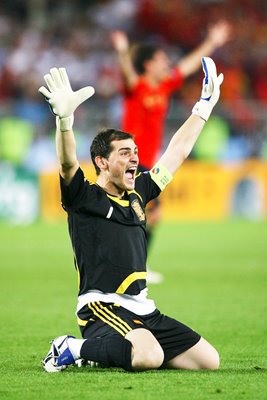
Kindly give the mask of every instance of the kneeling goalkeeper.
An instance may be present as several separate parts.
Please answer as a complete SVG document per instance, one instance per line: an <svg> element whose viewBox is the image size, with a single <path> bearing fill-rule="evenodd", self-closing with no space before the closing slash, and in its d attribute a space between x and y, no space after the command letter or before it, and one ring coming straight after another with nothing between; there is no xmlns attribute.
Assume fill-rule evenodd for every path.
<svg viewBox="0 0 267 400"><path fill-rule="evenodd" d="M216 67L212 59L204 57L202 63L205 74L201 97L192 110L192 114L173 136L164 154L151 170L137 174L138 160L138 151L132 134L113 129L107 129L98 133L93 140L90 148L91 158L97 174L96 184L87 181L77 159L75 140L72 128L76 108L95 93L92 86L73 92L65 68L52 68L44 78L47 88L42 86L39 90L48 101L56 117L56 149L60 167L60 182L63 209L68 213L69 232L75 257L75 265L79 279L77 317L83 339L78 339L71 336L61 336L53 340L48 354L43 361L44 368L49 372L60 371L79 359L90 360L107 367L121 367L128 371L155 369L162 367L176 369L217 369L219 365L219 357L215 348L196 332L180 322L162 314L156 307L154 301L147 297L146 278L146 263L147 247L145 207L148 202L157 197L170 181L179 167L189 154L214 106L218 101L223 75L217 76Z"/></svg>

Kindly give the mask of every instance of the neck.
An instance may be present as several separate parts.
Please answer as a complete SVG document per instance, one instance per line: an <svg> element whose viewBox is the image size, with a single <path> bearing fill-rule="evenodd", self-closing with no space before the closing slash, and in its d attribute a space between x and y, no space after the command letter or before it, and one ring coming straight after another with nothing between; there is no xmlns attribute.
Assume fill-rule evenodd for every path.
<svg viewBox="0 0 267 400"><path fill-rule="evenodd" d="M119 188L115 185L109 181L106 180L103 176L99 176L96 182L96 184L100 187L106 192L111 195L116 197L121 198L124 196L125 192L125 190Z"/></svg>
<svg viewBox="0 0 267 400"><path fill-rule="evenodd" d="M154 77L150 74L144 74L143 76L148 83L151 87L157 87L159 84L160 83L159 80Z"/></svg>

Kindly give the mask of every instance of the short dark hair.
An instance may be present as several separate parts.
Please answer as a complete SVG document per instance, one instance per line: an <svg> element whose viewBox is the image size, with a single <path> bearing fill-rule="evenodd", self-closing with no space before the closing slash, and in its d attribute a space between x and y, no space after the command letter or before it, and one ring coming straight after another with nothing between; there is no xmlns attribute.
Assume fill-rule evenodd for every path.
<svg viewBox="0 0 267 400"><path fill-rule="evenodd" d="M118 140L132 139L135 137L131 134L120 130L113 129L107 128L109 129L104 129L98 132L98 133L93 140L90 147L90 155L96 171L96 173L98 176L101 172L94 159L98 156L102 156L100 157L108 158L110 154L113 149L111 142Z"/></svg>
<svg viewBox="0 0 267 400"><path fill-rule="evenodd" d="M158 45L151 43L146 43L144 44L140 44L133 47L132 52L132 61L135 69L138 74L143 74L145 71L145 63L150 60L152 60L156 52L157 52L161 49Z"/></svg>

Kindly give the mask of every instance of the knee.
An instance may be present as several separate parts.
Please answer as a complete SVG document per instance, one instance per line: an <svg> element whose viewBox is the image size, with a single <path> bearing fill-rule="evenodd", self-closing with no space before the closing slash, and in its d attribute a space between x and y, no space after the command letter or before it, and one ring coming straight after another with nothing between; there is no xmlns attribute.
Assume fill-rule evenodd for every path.
<svg viewBox="0 0 267 400"><path fill-rule="evenodd" d="M194 356L195 354L195 360L198 365L198 369L217 370L219 367L220 363L220 359L218 351L208 342L202 337L198 343L192 349L193 353L195 351Z"/></svg>
<svg viewBox="0 0 267 400"><path fill-rule="evenodd" d="M132 369L136 371L146 370L151 369L155 369L159 368L162 364L164 360L164 354L162 349L160 345L158 343L157 345L153 345L148 347L149 348L143 348L142 346L139 348L135 348L133 353L132 364Z"/></svg>
<svg viewBox="0 0 267 400"><path fill-rule="evenodd" d="M149 330L141 329L134 330L128 333L126 337L132 344L132 370L136 371L140 370L155 369L159 368L162 364L164 360L164 353L159 343Z"/></svg>
<svg viewBox="0 0 267 400"><path fill-rule="evenodd" d="M216 370L219 369L220 363L220 358L219 354L216 349L213 350L215 350L212 361L211 360L211 364L210 369Z"/></svg>
<svg viewBox="0 0 267 400"><path fill-rule="evenodd" d="M214 348L213 347L212 351L205 360L205 362L203 366L201 367L204 369L212 370L216 370L219 369L220 363L220 359L218 351Z"/></svg>

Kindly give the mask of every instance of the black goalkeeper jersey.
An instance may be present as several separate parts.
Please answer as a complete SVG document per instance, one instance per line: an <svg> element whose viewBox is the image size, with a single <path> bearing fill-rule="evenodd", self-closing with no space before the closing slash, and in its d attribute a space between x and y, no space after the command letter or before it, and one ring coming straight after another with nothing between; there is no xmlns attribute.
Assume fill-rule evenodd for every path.
<svg viewBox="0 0 267 400"><path fill-rule="evenodd" d="M79 168L69 186L65 185L64 180L60 178L62 201L63 208L67 211L70 236L74 252L75 263L79 276L79 296L90 290L99 290L105 293L123 293L137 296L146 286L146 265L147 249L146 226L145 207L148 202L159 195L160 189L152 179L149 173L142 173L135 178L135 190L127 192L123 199L110 195L96 184L90 184L84 177L83 171Z"/></svg>

